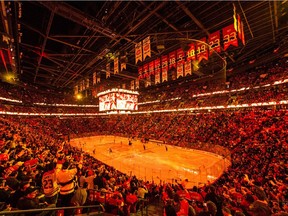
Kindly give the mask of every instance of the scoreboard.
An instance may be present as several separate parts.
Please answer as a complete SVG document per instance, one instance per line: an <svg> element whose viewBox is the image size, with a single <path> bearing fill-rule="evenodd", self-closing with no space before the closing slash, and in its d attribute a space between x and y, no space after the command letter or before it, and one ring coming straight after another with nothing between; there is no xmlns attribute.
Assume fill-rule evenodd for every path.
<svg viewBox="0 0 288 216"><path fill-rule="evenodd" d="M131 111L138 110L138 97L139 93L136 91L132 91L124 89L111 89L106 91L98 93L96 97L99 97L99 111Z"/></svg>

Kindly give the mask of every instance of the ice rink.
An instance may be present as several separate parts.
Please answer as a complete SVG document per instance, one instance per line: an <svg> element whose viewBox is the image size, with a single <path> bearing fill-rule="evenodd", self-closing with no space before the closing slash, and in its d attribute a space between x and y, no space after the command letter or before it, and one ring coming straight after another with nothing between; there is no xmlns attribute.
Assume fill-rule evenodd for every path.
<svg viewBox="0 0 288 216"><path fill-rule="evenodd" d="M99 160L129 175L136 175L137 177L146 181L152 181L159 183L161 179L166 182L172 182L176 180L180 182L188 178L188 183L187 187L197 186L208 181L212 182L214 180L219 177L230 163L227 159L223 159L222 157L215 154L202 151L183 148L166 145L153 142L143 143L139 140L131 140L132 144L130 146L128 138L116 136L93 136L89 137L72 139L70 143L74 146L81 148L92 155ZM95 154L92 153L95 149Z"/></svg>

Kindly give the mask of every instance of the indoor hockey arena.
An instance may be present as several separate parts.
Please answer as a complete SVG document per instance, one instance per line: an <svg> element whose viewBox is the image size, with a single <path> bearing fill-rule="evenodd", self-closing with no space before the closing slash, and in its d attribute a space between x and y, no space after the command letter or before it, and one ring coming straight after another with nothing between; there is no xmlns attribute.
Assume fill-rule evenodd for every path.
<svg viewBox="0 0 288 216"><path fill-rule="evenodd" d="M87 1L0 1L0 215L25 216L117 216L288 216L287 145L288 139L288 1Z"/></svg>

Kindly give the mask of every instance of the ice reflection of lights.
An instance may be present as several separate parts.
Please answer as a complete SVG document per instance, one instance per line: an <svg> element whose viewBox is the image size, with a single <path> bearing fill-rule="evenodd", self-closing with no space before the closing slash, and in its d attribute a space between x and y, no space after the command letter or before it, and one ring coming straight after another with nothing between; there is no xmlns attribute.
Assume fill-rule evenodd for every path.
<svg viewBox="0 0 288 216"><path fill-rule="evenodd" d="M199 171L191 169L185 168L182 169L190 173L192 173L196 175L200 174L199 173Z"/></svg>
<svg viewBox="0 0 288 216"><path fill-rule="evenodd" d="M207 175L207 178L212 180L216 179L216 177L211 175Z"/></svg>

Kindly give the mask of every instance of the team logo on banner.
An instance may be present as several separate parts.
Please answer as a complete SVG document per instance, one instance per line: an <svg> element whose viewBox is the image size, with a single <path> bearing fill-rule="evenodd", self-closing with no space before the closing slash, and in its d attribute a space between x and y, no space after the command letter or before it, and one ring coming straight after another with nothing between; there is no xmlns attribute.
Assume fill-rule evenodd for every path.
<svg viewBox="0 0 288 216"><path fill-rule="evenodd" d="M189 61L197 59L196 58L195 44L194 43L190 43L192 44L189 44L189 48L190 47L188 51L187 52L187 62L189 59Z"/></svg>
<svg viewBox="0 0 288 216"><path fill-rule="evenodd" d="M193 74L192 73L191 61L189 60L190 61L186 61L184 65L184 74L185 76Z"/></svg>
<svg viewBox="0 0 288 216"><path fill-rule="evenodd" d="M176 51L173 51L169 53L169 69L173 67L176 68Z"/></svg>
<svg viewBox="0 0 288 216"><path fill-rule="evenodd" d="M143 79L144 78L143 71L143 67L141 66L139 67L138 68L138 75L139 79Z"/></svg>
<svg viewBox="0 0 288 216"><path fill-rule="evenodd" d="M143 41L143 58L145 61L146 57L151 57L151 49L150 40L150 36L146 37Z"/></svg>
<svg viewBox="0 0 288 216"><path fill-rule="evenodd" d="M137 65L138 61L142 61L143 60L142 56L143 58L142 53L142 41L138 43L135 45L135 62Z"/></svg>
<svg viewBox="0 0 288 216"><path fill-rule="evenodd" d="M161 69L160 58L159 58L154 61L155 63L155 84L160 83L160 75Z"/></svg>
<svg viewBox="0 0 288 216"><path fill-rule="evenodd" d="M143 70L144 78L150 77L149 76L149 64L148 63L143 66Z"/></svg>
<svg viewBox="0 0 288 216"><path fill-rule="evenodd" d="M213 50L219 53L221 52L220 41L220 31L216 31L218 32L215 32L209 35L209 47L210 45L209 54L211 55L213 54Z"/></svg>
<svg viewBox="0 0 288 216"><path fill-rule="evenodd" d="M107 63L106 66L106 79L110 77L110 63Z"/></svg>
<svg viewBox="0 0 288 216"><path fill-rule="evenodd" d="M199 62L200 63L203 59L208 60L208 48L206 44L199 42L196 43L197 47L197 58ZM205 37L201 39L199 40L206 43L206 39Z"/></svg>
<svg viewBox="0 0 288 216"><path fill-rule="evenodd" d="M151 61L149 64L149 73L150 75L154 75L154 61Z"/></svg>
<svg viewBox="0 0 288 216"><path fill-rule="evenodd" d="M224 28L223 27L222 33L223 31L223 36L224 50L225 50L231 45L237 47L238 47L237 32L234 27L234 24L232 24L228 26Z"/></svg>
<svg viewBox="0 0 288 216"><path fill-rule="evenodd" d="M118 57L114 59L114 74L118 74L119 72L119 61Z"/></svg>

